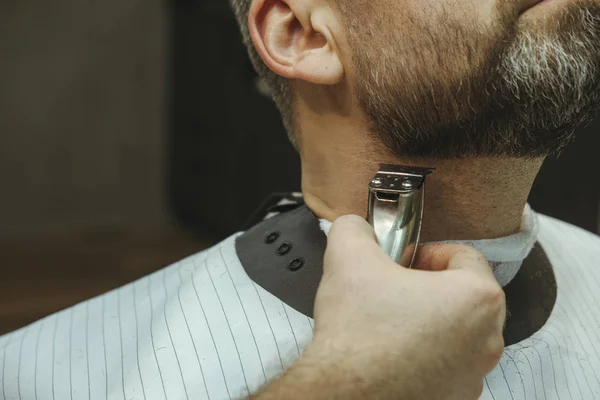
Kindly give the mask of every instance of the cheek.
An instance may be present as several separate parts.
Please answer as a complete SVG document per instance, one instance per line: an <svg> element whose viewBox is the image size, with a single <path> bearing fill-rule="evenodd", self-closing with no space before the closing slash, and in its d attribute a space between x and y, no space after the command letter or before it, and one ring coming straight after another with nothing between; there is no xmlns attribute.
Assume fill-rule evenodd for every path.
<svg viewBox="0 0 600 400"><path fill-rule="evenodd" d="M460 19L465 19L472 22L477 22L483 25L492 25L502 15L506 15L506 13L513 13L523 4L524 0L447 0L445 1L439 1L435 2L445 14L451 18Z"/></svg>
<svg viewBox="0 0 600 400"><path fill-rule="evenodd" d="M491 30L500 23L506 23L507 20L517 20L519 9L524 0L424 0L418 3L411 3L412 14L417 17L418 24L422 27L433 29L437 28L449 30L458 29L484 33Z"/></svg>
<svg viewBox="0 0 600 400"><path fill-rule="evenodd" d="M498 14L503 12L510 4L515 2L515 0L483 0L479 2L476 8L476 14L479 21L484 24L488 25L498 18Z"/></svg>

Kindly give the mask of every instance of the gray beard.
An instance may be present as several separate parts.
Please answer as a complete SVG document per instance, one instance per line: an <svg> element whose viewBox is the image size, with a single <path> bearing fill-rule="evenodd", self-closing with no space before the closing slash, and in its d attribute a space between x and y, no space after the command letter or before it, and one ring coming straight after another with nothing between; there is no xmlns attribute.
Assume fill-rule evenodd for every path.
<svg viewBox="0 0 600 400"><path fill-rule="evenodd" d="M600 7L596 6L590 7L580 7L561 18L548 34L538 32L534 34L524 31L507 50L500 65L498 74L502 80L502 90L505 100L513 100L514 113L506 122L506 129L513 132L513 136L535 135L534 140L522 140L522 151L517 150L517 155L543 155L547 153L559 152L572 138L576 128L592 120L600 108ZM542 146L543 152L535 149L538 144Z"/></svg>
<svg viewBox="0 0 600 400"><path fill-rule="evenodd" d="M371 128L396 156L437 158L504 157L534 158L560 152L573 138L576 129L594 119L600 113L600 4L591 0L572 4L553 21L532 29L521 29L513 35L510 41L498 42L487 63L458 86L452 87L428 83L412 101L398 88L385 87L386 82L372 82L366 74L358 84L359 100L371 122Z"/></svg>

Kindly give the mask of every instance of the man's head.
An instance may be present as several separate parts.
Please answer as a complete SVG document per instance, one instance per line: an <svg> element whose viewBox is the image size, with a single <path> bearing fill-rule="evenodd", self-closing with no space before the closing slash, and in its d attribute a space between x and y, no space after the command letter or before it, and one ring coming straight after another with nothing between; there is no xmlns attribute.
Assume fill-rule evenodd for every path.
<svg viewBox="0 0 600 400"><path fill-rule="evenodd" d="M559 150L570 140L574 128L591 119L600 107L600 1L594 0L456 0L232 0L257 69L270 85L291 135L299 135L293 111L297 84L302 81L315 85L347 86L364 115L370 131L364 133L380 139L396 156L452 158L483 156L539 157Z"/></svg>

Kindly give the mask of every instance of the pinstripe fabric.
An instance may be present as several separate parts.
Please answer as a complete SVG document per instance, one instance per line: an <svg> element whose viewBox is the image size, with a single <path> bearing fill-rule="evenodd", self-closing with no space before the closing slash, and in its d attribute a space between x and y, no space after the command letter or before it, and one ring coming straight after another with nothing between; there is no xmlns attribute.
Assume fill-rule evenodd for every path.
<svg viewBox="0 0 600 400"><path fill-rule="evenodd" d="M0 337L0 400L205 399L217 400L241 398L256 391L291 365L311 340L313 324L310 319L284 304L248 278L235 253L235 237L231 237L217 246L116 290L48 317L16 332ZM507 348L499 365L486 379L482 399L506 400L511 399L565 400L600 399L600 243L600 238L551 218L540 216L541 231L539 239L554 267L558 286L556 307L545 327L527 340Z"/></svg>

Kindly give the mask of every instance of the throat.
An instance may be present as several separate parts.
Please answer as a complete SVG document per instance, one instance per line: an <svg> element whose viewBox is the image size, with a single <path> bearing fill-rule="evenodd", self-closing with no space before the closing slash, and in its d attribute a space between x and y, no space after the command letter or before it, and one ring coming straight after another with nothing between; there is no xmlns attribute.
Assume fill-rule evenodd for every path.
<svg viewBox="0 0 600 400"><path fill-rule="evenodd" d="M368 193L367 185L378 169L380 163L433 167L437 170L427 178L425 189L424 217L421 236L422 242L453 240L473 240L501 238L520 231L524 210L531 187L544 159L507 159L417 160L380 159L376 160L363 159L359 160L344 159L344 168L332 168L326 163L316 168L303 160L303 190L306 204L318 217L332 221L341 215L350 214L366 216Z"/></svg>

